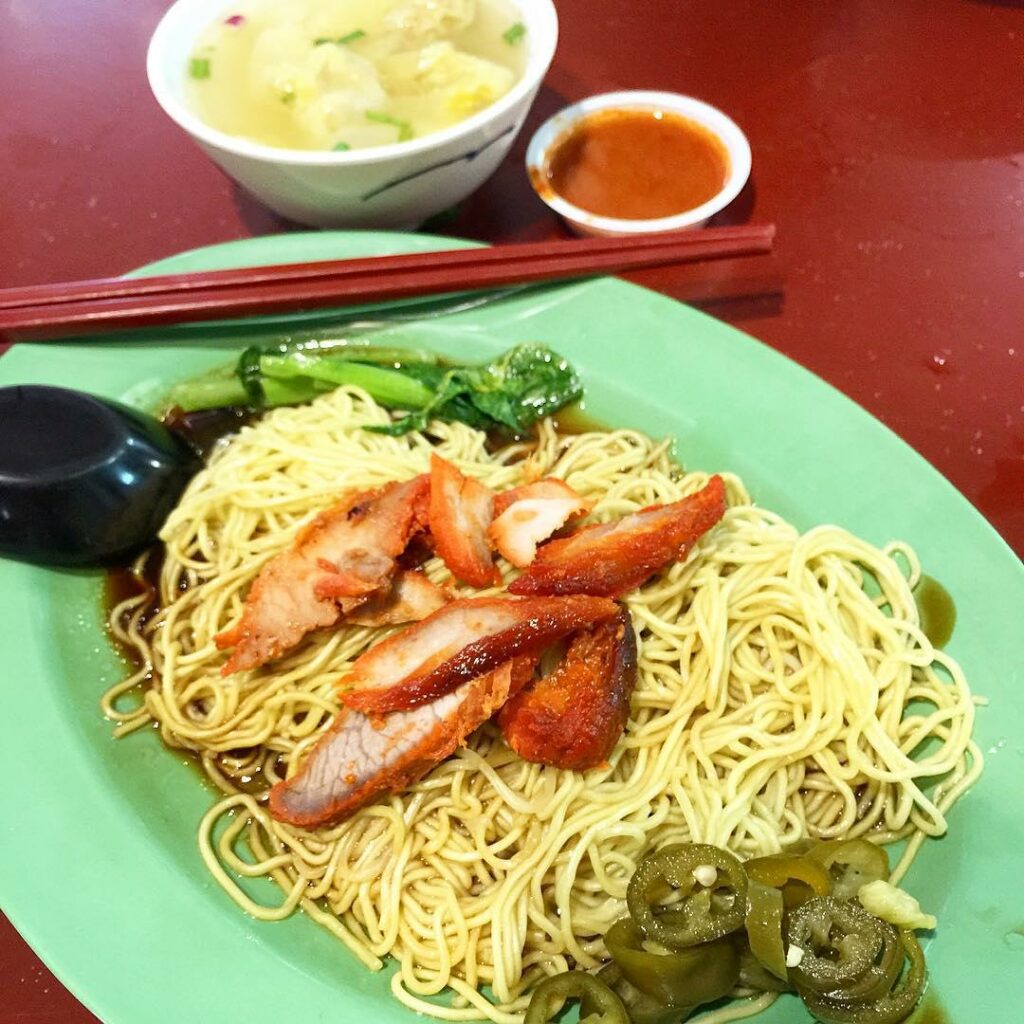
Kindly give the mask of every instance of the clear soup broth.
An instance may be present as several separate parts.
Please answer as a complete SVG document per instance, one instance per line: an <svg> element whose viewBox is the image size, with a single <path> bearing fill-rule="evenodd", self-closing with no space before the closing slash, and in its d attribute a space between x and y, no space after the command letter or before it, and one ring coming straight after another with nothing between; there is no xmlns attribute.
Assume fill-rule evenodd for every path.
<svg viewBox="0 0 1024 1024"><path fill-rule="evenodd" d="M427 135L458 123L502 98L521 76L529 47L518 9L505 0L245 0L226 10L199 37L185 69L187 103L204 122L221 131L272 146L292 149L338 151L391 144Z"/></svg>

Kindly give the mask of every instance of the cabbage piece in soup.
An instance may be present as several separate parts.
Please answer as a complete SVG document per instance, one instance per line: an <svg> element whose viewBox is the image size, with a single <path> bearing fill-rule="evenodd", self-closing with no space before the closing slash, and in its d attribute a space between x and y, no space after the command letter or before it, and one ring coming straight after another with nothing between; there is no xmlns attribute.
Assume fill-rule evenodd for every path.
<svg viewBox="0 0 1024 1024"><path fill-rule="evenodd" d="M476 0L406 0L392 7L384 19L386 28L396 35L400 49L414 49L439 40L450 39L470 26L476 17Z"/></svg>
<svg viewBox="0 0 1024 1024"><path fill-rule="evenodd" d="M197 115L214 128L268 145L296 149L343 150L379 146L420 137L458 123L502 98L521 75L527 50L516 10L504 0L244 0L207 28L198 41L186 71L187 99Z"/></svg>
<svg viewBox="0 0 1024 1024"><path fill-rule="evenodd" d="M489 105L508 91L515 79L511 70L490 61L459 51L449 42L436 42L416 51L398 53L379 62L381 80L406 117L415 121L435 119L440 123L449 118L454 123Z"/></svg>

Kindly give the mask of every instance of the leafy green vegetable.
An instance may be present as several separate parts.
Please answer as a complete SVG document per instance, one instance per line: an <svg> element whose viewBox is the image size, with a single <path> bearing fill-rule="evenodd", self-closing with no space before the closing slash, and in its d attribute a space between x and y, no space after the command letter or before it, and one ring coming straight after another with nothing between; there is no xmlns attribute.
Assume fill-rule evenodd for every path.
<svg viewBox="0 0 1024 1024"><path fill-rule="evenodd" d="M328 385L324 385L317 381L308 378L289 380L283 380L271 378L265 378L262 383L264 398L264 404L265 408L302 404L310 401L332 388Z"/></svg>
<svg viewBox="0 0 1024 1024"><path fill-rule="evenodd" d="M398 129L398 142L412 140L414 133L411 123L397 118L384 112L376 111L366 111L364 115L367 120L374 122L393 126Z"/></svg>
<svg viewBox="0 0 1024 1024"><path fill-rule="evenodd" d="M333 386L350 385L362 387L379 403L388 407L421 409L430 403L434 392L414 378L398 370L346 359L338 359L327 356L309 356L302 353L286 356L265 355L260 358L260 367L265 383L267 378L281 380L310 379Z"/></svg>
<svg viewBox="0 0 1024 1024"><path fill-rule="evenodd" d="M569 363L544 345L522 343L491 362L477 367L458 367L448 370L437 383L434 398L427 406L385 427L368 428L375 431L397 436L412 430L424 430L431 419L460 420L475 425L503 426L515 432L525 431L536 421L582 396L582 385Z"/></svg>
<svg viewBox="0 0 1024 1024"><path fill-rule="evenodd" d="M189 63L189 73L190 77L197 80L208 79L211 75L211 62L209 58L201 57L193 57Z"/></svg>
<svg viewBox="0 0 1024 1024"><path fill-rule="evenodd" d="M501 36L507 44L512 45L519 43L526 33L525 25L518 21L508 28Z"/></svg>
<svg viewBox="0 0 1024 1024"><path fill-rule="evenodd" d="M343 359L379 365L389 364L394 368L407 367L413 364L437 366L440 360L436 353L421 349L405 348L360 344L343 337L329 337L299 336L293 340L289 339L261 348L262 355L286 355L301 353L308 355L329 355L335 359Z"/></svg>
<svg viewBox="0 0 1024 1024"><path fill-rule="evenodd" d="M347 143L343 141L339 141L332 147L332 151L339 152L351 150L351 146Z"/></svg>
<svg viewBox="0 0 1024 1024"><path fill-rule="evenodd" d="M478 409L466 395L459 394L443 404L443 408L438 408L435 401L431 403L433 412L423 417L407 417L388 427L373 428L377 432L382 432L397 436L409 431L422 429L431 418L440 419L453 422L461 422L478 429L486 430L496 425L494 421ZM402 371L428 386L435 395L442 387L446 387L453 369L436 366L405 366Z"/></svg>
<svg viewBox="0 0 1024 1024"><path fill-rule="evenodd" d="M360 28L339 37L319 37L314 40L314 45L317 46L329 44L344 45L354 42L366 36L366 32Z"/></svg>
<svg viewBox="0 0 1024 1024"><path fill-rule="evenodd" d="M244 406L249 403L249 397L236 373L230 376L212 375L175 385L168 395L169 405L178 407L187 412L223 407Z"/></svg>
<svg viewBox="0 0 1024 1024"><path fill-rule="evenodd" d="M236 374L248 398L248 404L256 408L263 408L265 399L262 382L262 374L260 364L261 350L253 346L246 349L241 353L236 368Z"/></svg>
<svg viewBox="0 0 1024 1024"><path fill-rule="evenodd" d="M224 406L248 406L257 409L307 402L340 385L359 386L382 406L408 413L392 423L365 429L394 436L426 428L433 419L463 423L484 430L501 427L514 432L525 432L537 420L582 397L582 386L573 368L561 357L541 344L522 344L483 365L445 367L435 354L421 350L352 344L339 339L305 338L265 347L251 346L242 352L231 374L221 371L174 387L170 402L188 412Z"/></svg>
<svg viewBox="0 0 1024 1024"><path fill-rule="evenodd" d="M580 398L583 392L581 382L568 362L545 346L536 344L524 344L515 347L482 369L476 378L469 381L474 404L497 421L515 430L530 426L539 419Z"/></svg>

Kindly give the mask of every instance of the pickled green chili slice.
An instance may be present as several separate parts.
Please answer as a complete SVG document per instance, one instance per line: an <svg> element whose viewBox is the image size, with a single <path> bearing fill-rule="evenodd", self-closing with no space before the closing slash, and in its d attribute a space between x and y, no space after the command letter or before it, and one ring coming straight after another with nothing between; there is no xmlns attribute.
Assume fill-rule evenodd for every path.
<svg viewBox="0 0 1024 1024"><path fill-rule="evenodd" d="M846 1001L877 1001L891 992L903 969L905 956L899 933L895 927L887 925L884 930L883 948L872 965L861 978L836 990L831 996Z"/></svg>
<svg viewBox="0 0 1024 1024"><path fill-rule="evenodd" d="M824 996L854 985L870 973L884 950L887 930L893 928L870 914L855 902L846 902L830 897L812 899L790 913L787 924L787 942L801 950L802 958L799 964L791 969L791 976L799 989Z"/></svg>
<svg viewBox="0 0 1024 1024"><path fill-rule="evenodd" d="M909 959L909 968L899 987L867 1000L858 1000L832 995L821 995L798 986L798 990L807 1007L816 1018L826 1024L899 1024L913 1012L923 993L927 974L923 952L914 933L909 930L899 930L898 938L900 948L899 967L902 968L904 958Z"/></svg>
<svg viewBox="0 0 1024 1024"><path fill-rule="evenodd" d="M645 937L675 951L722 937L742 927L746 913L747 877L743 864L730 852L707 844L674 844L649 854L638 865L628 885L627 904L631 920ZM710 885L702 885L695 872L710 874L714 878ZM672 907L664 906L667 897L672 897Z"/></svg>
<svg viewBox="0 0 1024 1024"><path fill-rule="evenodd" d="M735 945L726 939L721 939L665 953L653 953L644 947L644 936L629 917L616 922L605 935L605 943L623 977L633 986L662 1005L673 1006L691 1006L713 1001L728 993L735 986L739 971L739 956Z"/></svg>
<svg viewBox="0 0 1024 1024"><path fill-rule="evenodd" d="M541 982L534 991L527 1009L524 1024L548 1024L553 1021L568 999L586 1000L590 1010L586 1016L581 1016L581 1024L630 1024L630 1018L622 1001L608 985L594 976L579 970L550 977Z"/></svg>
<svg viewBox="0 0 1024 1024"><path fill-rule="evenodd" d="M596 977L607 984L619 997L626 1008L631 1024L680 1024L694 1012L695 1006L677 1006L665 1005L633 986L624 976L615 962L609 962L597 973ZM580 1002L580 1016L583 1021L591 1014L596 1012L596 1007L586 994Z"/></svg>
<svg viewBox="0 0 1024 1024"><path fill-rule="evenodd" d="M777 854L750 859L744 865L749 879L781 891L785 908L792 909L799 906L813 896L823 897L831 894L832 886L828 871L817 861L805 855Z"/></svg>
<svg viewBox="0 0 1024 1024"><path fill-rule="evenodd" d="M747 894L747 907L745 926L750 950L759 963L781 981L787 981L786 955L783 937L783 919L784 911L782 891L749 879Z"/></svg>
<svg viewBox="0 0 1024 1024"><path fill-rule="evenodd" d="M749 943L744 938L732 937L736 943L739 956L739 967L738 986L759 992L786 992L795 990L793 984L787 980L783 980L767 970L751 950Z"/></svg>
<svg viewBox="0 0 1024 1024"><path fill-rule="evenodd" d="M862 838L817 843L808 850L806 856L822 865L829 874L832 885L832 895L842 899L853 899L863 885L880 880L888 880L890 873L889 861L885 850L880 846Z"/></svg>

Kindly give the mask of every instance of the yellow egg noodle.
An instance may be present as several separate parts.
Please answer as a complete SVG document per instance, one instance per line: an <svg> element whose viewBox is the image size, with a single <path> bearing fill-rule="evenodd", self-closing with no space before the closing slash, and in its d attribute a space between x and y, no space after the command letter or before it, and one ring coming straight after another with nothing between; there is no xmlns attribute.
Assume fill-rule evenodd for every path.
<svg viewBox="0 0 1024 1024"><path fill-rule="evenodd" d="M669 445L628 429L560 437L550 420L540 424L538 444L515 444L489 455L485 435L461 424L436 424L431 433L392 438L359 429L389 416L358 389L342 388L305 407L276 409L218 451L165 524L160 613L145 622L146 598L130 598L112 611L112 630L145 658L145 667L107 693L103 706L123 734L155 721L166 744L194 752L223 795L200 823L199 843L206 865L234 900L259 920L281 920L299 907L333 932L370 969L394 957L393 994L410 1008L444 1019L520 1023L531 989L542 977L578 966L595 968L606 954L600 935L624 912L626 885L636 863L653 846L689 840L725 845L744 857L772 852L803 835L911 840L893 878L900 879L924 838L946 832L945 812L981 771L981 753L970 739L975 706L960 666L925 638L911 591L920 571L912 550L899 543L880 550L839 528L825 525L802 534L777 515L754 505L739 478L725 473L729 509L693 553L626 597L639 637L639 671L629 724L607 767L580 774L521 761L491 724L407 792L380 800L337 826L307 831L271 820L262 797L267 786L299 765L338 708L333 685L349 662L385 633L377 628L343 627L309 636L292 654L258 670L222 678L214 636L236 618L259 567L289 543L297 528L349 487L365 488L425 472L432 449L498 490L520 484L526 475L555 475L595 502L594 520L614 518L652 503L673 501L704 486L708 474L679 468ZM273 877L285 896L276 907L259 904L241 888L240 878ZM731 1004L705 1018L722 1021L755 1013L773 1000L771 993ZM448 576L436 558L426 568L436 582Z"/></svg>

